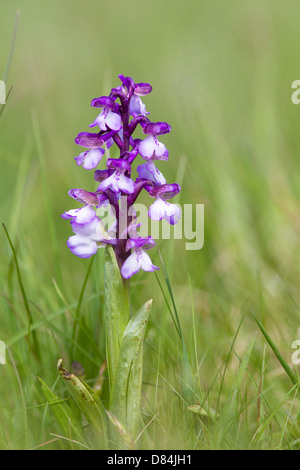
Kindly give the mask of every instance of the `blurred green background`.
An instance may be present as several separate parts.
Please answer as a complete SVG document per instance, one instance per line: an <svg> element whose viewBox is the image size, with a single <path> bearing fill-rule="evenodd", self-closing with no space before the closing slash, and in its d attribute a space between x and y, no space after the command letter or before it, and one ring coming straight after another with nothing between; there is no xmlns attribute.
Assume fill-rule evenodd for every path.
<svg viewBox="0 0 300 470"><path fill-rule="evenodd" d="M300 6L298 1L185 0L145 1L141 0L79 1L1 0L0 37L1 48L0 69L4 72L10 49L16 10L21 10L15 49L7 81L12 90L1 116L0 135L1 184L0 217L16 246L28 298L39 307L33 315L39 320L39 309L47 315L76 302L90 261L75 258L65 245L72 229L59 215L74 206L66 192L79 186L91 191L94 187L92 174L77 167L73 159L81 151L73 141L78 132L86 131L97 114L90 106L91 99L106 94L119 83L118 73L152 84L153 92L143 99L153 121L168 121L173 131L162 138L170 153L169 162L158 164L169 182L180 182L182 189L178 203L205 204L205 245L201 251L185 251L185 240L158 241L172 284L178 309L188 345L194 337L190 325L196 325L198 360L202 361L200 373L203 390L210 390L213 379L226 360L230 344L243 314L246 314L237 343L237 354L244 351L258 329L249 312L254 309L291 367L291 343L300 337L300 251L299 246L300 216L299 212L300 190L299 154L300 144L300 108L291 102L292 82L300 78L300 64L298 57ZM0 233L1 306L0 338L11 344L17 362L25 375L26 364L21 362L27 342L12 340L27 325L10 249L3 229ZM165 339L165 332L176 336L155 276L141 273L134 278L132 290L133 307L137 308L150 297L154 298L153 315L148 341L176 363L176 340ZM55 382L55 361L67 348L67 340L44 325L38 331L48 348L39 366L31 365L32 378L41 375ZM288 389L288 380L272 352L267 350L266 382L273 385L269 400L276 407ZM12 368L0 369L15 383L14 394L9 392L0 378L2 416L24 407ZM13 420L9 426L5 420L6 431L2 431L3 447L25 446L22 426ZM94 298L92 306L86 308L86 326L93 332L95 345L103 335L100 319L94 330L95 312L102 302ZM259 383L265 341L259 332L250 369ZM93 268L93 282L86 288L89 295L102 290L103 254L99 253ZM145 368L149 383L158 358L149 346ZM26 406L40 402L28 383L24 390ZM39 444L39 432L33 430L27 446ZM90 378L97 373L78 352ZM161 267L158 252L153 250L151 259ZM234 358L230 369L233 375L239 362ZM66 315L62 330L67 331L70 318ZM237 447L248 446L248 440L243 438ZM104 359L103 345L98 364ZM40 415L28 418L39 422ZM255 432L255 419L249 429Z"/></svg>

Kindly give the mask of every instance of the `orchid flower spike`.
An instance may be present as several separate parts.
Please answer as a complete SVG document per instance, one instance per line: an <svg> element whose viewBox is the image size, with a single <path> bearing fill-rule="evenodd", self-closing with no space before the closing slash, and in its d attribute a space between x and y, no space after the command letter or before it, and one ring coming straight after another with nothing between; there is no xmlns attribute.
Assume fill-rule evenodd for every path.
<svg viewBox="0 0 300 470"><path fill-rule="evenodd" d="M179 193L181 187L177 184L167 184L165 177L155 165L156 161L168 161L169 152L164 143L159 141L158 137L171 132L171 126L165 122L151 122L142 99L152 91L151 85L143 82L135 83L132 78L119 75L120 85L112 89L109 95L96 98L91 101L91 106L102 109L100 113L88 127L99 128L99 132L80 132L75 139L75 143L85 149L75 159L78 166L82 165L85 170L95 170L94 179L98 185L94 193L83 189L71 189L68 194L82 206L65 211L61 216L64 220L69 220L74 234L67 240L67 245L72 253L82 258L88 258L94 255L98 249L109 244L113 246L122 277L128 279L141 270L152 272L158 269L152 262L147 252L156 245L151 236L139 237L134 204L142 190L146 190L151 198L155 198L154 203L150 205L148 215L153 220L166 220L172 225L178 222L182 212L178 206L167 201ZM97 216L101 207L110 207L115 216L114 225L107 230L101 216ZM99 169L98 167L108 149L114 148L114 143L120 153L112 158L110 153L106 155L105 168ZM139 177L133 178L133 165L139 154L144 161L135 168ZM146 138L140 139L132 136L139 125ZM121 219L125 213L125 222L122 226Z"/></svg>

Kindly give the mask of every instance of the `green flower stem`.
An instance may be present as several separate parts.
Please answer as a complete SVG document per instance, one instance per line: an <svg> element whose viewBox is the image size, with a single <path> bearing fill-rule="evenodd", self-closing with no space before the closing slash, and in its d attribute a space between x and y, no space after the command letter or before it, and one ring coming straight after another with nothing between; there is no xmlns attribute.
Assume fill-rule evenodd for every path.
<svg viewBox="0 0 300 470"><path fill-rule="evenodd" d="M140 410L142 386L143 360L143 343L151 306L152 300L145 303L138 312L130 318L130 282L122 278L113 248L109 246L106 248L105 263L105 283L106 323L106 339L107 359L110 389L109 414L111 424L110 429L110 439L113 445L128 447L129 443L133 441L137 434L140 417Z"/></svg>
<svg viewBox="0 0 300 470"><path fill-rule="evenodd" d="M115 375L122 337L130 318L129 283L124 283L121 276L114 252L112 247L107 246L105 256L105 275L104 286L105 290L106 322L106 347L108 371L109 375L110 390L112 389L115 377Z"/></svg>

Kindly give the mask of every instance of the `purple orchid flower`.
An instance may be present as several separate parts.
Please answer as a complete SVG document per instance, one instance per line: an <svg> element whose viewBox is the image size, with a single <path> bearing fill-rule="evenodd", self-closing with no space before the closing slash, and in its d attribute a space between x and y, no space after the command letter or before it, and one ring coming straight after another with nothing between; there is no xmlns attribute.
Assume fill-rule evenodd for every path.
<svg viewBox="0 0 300 470"><path fill-rule="evenodd" d="M137 223L134 204L143 188L156 200L149 208L148 216L154 220L166 220L172 225L178 222L180 215L180 207L167 201L178 194L181 187L177 184L167 184L164 176L154 163L155 160L168 160L169 153L164 144L156 137L170 132L171 128L167 122L152 122L145 116L149 115L141 98L152 91L151 85L144 83L135 83L132 78L119 75L122 84L112 89L109 95L93 99L90 106L101 108L101 112L89 127L99 126L100 133L80 132L74 141L87 149L75 158L77 164L88 170L97 168L105 152L104 146L108 149L116 144L120 153L118 158L107 158L105 169L96 169L94 179L99 183L95 192L90 192L83 189L70 189L69 195L84 206L62 213L62 218L69 220L74 233L68 240L67 244L73 254L83 258L88 258L96 253L98 249L108 244L113 245L122 276L127 279L141 270L152 272L159 268L153 264L147 252L155 243L151 236L141 238L136 230L141 225ZM97 214L96 209L107 206L112 209L115 219L112 226L107 231L101 218ZM146 162L137 166L138 179L132 179L132 167L139 154ZM139 124L146 137L143 141L132 136ZM125 226L121 224L121 217L125 216ZM127 202L123 204L124 197Z"/></svg>
<svg viewBox="0 0 300 470"><path fill-rule="evenodd" d="M177 184L168 185L170 184L163 184L163 185L152 188L149 191L149 195L152 197L156 197L156 201L150 206L148 214L151 219L158 221L164 219L172 225L177 223L181 215L181 211L179 207L174 204L168 203L165 199L170 199L180 192L181 187Z"/></svg>
<svg viewBox="0 0 300 470"><path fill-rule="evenodd" d="M140 178L144 178L153 182L158 185L162 185L166 183L166 181L163 175L156 167L154 163L150 161L150 162L142 164L137 167L137 171Z"/></svg>
<svg viewBox="0 0 300 470"><path fill-rule="evenodd" d="M115 102L111 99L107 97L101 97L92 100L91 105L93 107L102 107L102 111L93 122L89 127L93 127L97 125L99 126L100 130L105 131L111 130L118 131L121 129L122 125L121 116L117 113L118 107Z"/></svg>
<svg viewBox="0 0 300 470"><path fill-rule="evenodd" d="M121 159L108 159L107 164L108 168L116 168L116 170L106 179L102 181L97 190L103 191L109 188L114 192L118 194L122 191L127 194L133 193L134 189L134 184L130 177L126 176L125 173L130 173L131 169L131 165L125 160Z"/></svg>
<svg viewBox="0 0 300 470"><path fill-rule="evenodd" d="M163 122L159 122L157 123L149 123L144 126L143 131L146 134L150 134L146 138L139 143L139 152L142 157L147 160L168 160L169 153L164 144L157 139L157 135L164 134L170 132L171 128L167 123Z"/></svg>
<svg viewBox="0 0 300 470"><path fill-rule="evenodd" d="M82 225L89 224L96 216L96 212L91 206L87 205L83 207L76 209L72 209L68 211L66 211L60 216L66 220L70 220L75 222L78 224Z"/></svg>
<svg viewBox="0 0 300 470"><path fill-rule="evenodd" d="M80 153L75 159L78 166L82 165L84 169L88 169L87 170L96 168L99 163L104 155L105 151L102 147L106 142L111 142L112 137L115 133L115 131L111 131L104 135L95 134L86 132L81 133L76 137L75 142L79 145L89 148L90 150Z"/></svg>
<svg viewBox="0 0 300 470"><path fill-rule="evenodd" d="M116 240L112 238L107 234L103 225L101 221L98 217L96 217L87 223L77 223L77 221L71 220L71 224L73 231L75 234L68 239L67 244L71 252L79 257L84 258L89 258L96 253L99 247L104 247L107 243L114 244L116 243Z"/></svg>
<svg viewBox="0 0 300 470"><path fill-rule="evenodd" d="M77 157L74 157L78 166L82 165L84 169L95 169L101 160L105 152L105 150L101 148L97 148L99 149L92 149L88 151L80 153Z"/></svg>
<svg viewBox="0 0 300 470"><path fill-rule="evenodd" d="M132 253L130 255L126 260L122 266L121 271L122 276L126 279L130 278L135 274L141 269L145 271L152 272L159 268L152 263L150 258L146 251L156 245L154 241L151 237L143 238L140 237L135 239L128 239L126 246L127 251L132 249Z"/></svg>

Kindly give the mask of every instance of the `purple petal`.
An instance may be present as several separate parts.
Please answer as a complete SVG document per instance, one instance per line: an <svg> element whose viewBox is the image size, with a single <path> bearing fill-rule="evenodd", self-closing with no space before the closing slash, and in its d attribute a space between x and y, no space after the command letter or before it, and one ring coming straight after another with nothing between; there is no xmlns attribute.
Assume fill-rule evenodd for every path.
<svg viewBox="0 0 300 470"><path fill-rule="evenodd" d="M106 131L110 129L114 131L118 131L121 129L122 125L121 117L117 114L107 109L104 109L97 117L94 121L89 127L93 127L97 125L99 125L99 127L102 131Z"/></svg>
<svg viewBox="0 0 300 470"><path fill-rule="evenodd" d="M181 211L179 207L174 204L169 203L159 197L149 208L148 214L151 219L158 221L164 219L168 222L173 225L177 223L181 215Z"/></svg>
<svg viewBox="0 0 300 470"><path fill-rule="evenodd" d="M128 240L126 244L126 249L127 251L133 248L139 248L143 247L144 250L147 250L155 246L155 242L151 236L149 236L144 238L140 237L132 238L128 239Z"/></svg>
<svg viewBox="0 0 300 470"><path fill-rule="evenodd" d="M75 143L82 146L90 149L95 148L100 148L104 143L104 141L98 134L86 132L81 132L83 133L79 133L75 139Z"/></svg>
<svg viewBox="0 0 300 470"><path fill-rule="evenodd" d="M67 245L72 253L79 257L84 258L89 258L97 252L97 243L94 241L87 239L89 238L78 236L80 235L74 235L69 238L67 242Z"/></svg>
<svg viewBox="0 0 300 470"><path fill-rule="evenodd" d="M83 236L91 239L95 241L101 241L102 238L100 229L101 229L100 225L101 225L100 219L96 216L96 217L92 219L89 223L83 224L77 223L77 221L71 220L71 225L74 232L77 235Z"/></svg>
<svg viewBox="0 0 300 470"><path fill-rule="evenodd" d="M134 251L126 260L123 265L121 269L121 273L124 278L127 279L131 277L139 271L140 267L140 265L139 260L137 255Z"/></svg>
<svg viewBox="0 0 300 470"><path fill-rule="evenodd" d="M158 141L156 137L152 135L150 135L140 142L138 147L140 155L146 160L167 159L166 152L166 148L164 144Z"/></svg>
<svg viewBox="0 0 300 470"><path fill-rule="evenodd" d="M152 161L142 164L137 167L137 171L140 178L144 178L153 182L158 185L162 185L166 183L166 181L164 177L161 172L157 169L154 163Z"/></svg>
<svg viewBox="0 0 300 470"><path fill-rule="evenodd" d="M82 208L76 209L72 209L68 211L61 215L66 220L70 219L74 221L78 224L86 224L90 222L96 217L96 213L91 206L87 205Z"/></svg>
<svg viewBox="0 0 300 470"><path fill-rule="evenodd" d="M90 151L82 153L77 157L75 157L75 159L77 163L77 165L81 165L82 163L83 168L88 170L93 169L98 165L102 158L105 152L105 150L101 148L97 149L91 149Z"/></svg>
<svg viewBox="0 0 300 470"><path fill-rule="evenodd" d="M146 134L150 134L159 135L168 133L171 131L171 127L168 123L164 122L158 122L156 123L148 123L145 127L144 125L143 132Z"/></svg>
<svg viewBox="0 0 300 470"><path fill-rule="evenodd" d="M153 265L149 256L145 251L141 250L142 252L141 268L145 271L150 272L152 272L159 269L157 266Z"/></svg>
<svg viewBox="0 0 300 470"><path fill-rule="evenodd" d="M124 170L130 172L131 172L131 166L129 162L121 158L117 159L115 159L109 158L107 161L107 167L111 169L112 168Z"/></svg>
<svg viewBox="0 0 300 470"><path fill-rule="evenodd" d="M136 95L143 96L150 93L152 91L152 87L150 84L144 83L139 83L135 85L134 92Z"/></svg>
<svg viewBox="0 0 300 470"><path fill-rule="evenodd" d="M133 94L130 100L129 109L129 113L135 117L139 115L146 116L144 115L150 114L150 113L146 111L146 107L144 103L142 101L140 97L135 94Z"/></svg>
<svg viewBox="0 0 300 470"><path fill-rule="evenodd" d="M106 148L109 149L114 143L114 142L113 138L111 138L107 140L106 143Z"/></svg>
<svg viewBox="0 0 300 470"><path fill-rule="evenodd" d="M102 180L100 184L97 189L98 190L100 191L104 191L111 187L114 181L114 172L113 174L106 178L107 179ZM96 178L96 173L95 176Z"/></svg>
<svg viewBox="0 0 300 470"><path fill-rule="evenodd" d="M119 177L118 184L118 186L120 189L121 190L127 194L132 194L134 191L134 183L130 178L125 176L124 173L121 173Z"/></svg>
<svg viewBox="0 0 300 470"><path fill-rule="evenodd" d="M112 130L118 131L121 129L122 125L122 123L120 115L111 111L109 111L105 122L108 127Z"/></svg>
<svg viewBox="0 0 300 470"><path fill-rule="evenodd" d="M130 77L124 77L124 75L120 75L118 76L121 81L122 81L123 85L127 88L128 92L129 95L133 93L135 86L135 84L132 78Z"/></svg>
<svg viewBox="0 0 300 470"><path fill-rule="evenodd" d="M150 192L149 190L149 195L152 197L163 197L163 199L170 199L172 198L180 192L181 188L177 183L173 183L175 184L163 184L159 186L151 188Z"/></svg>
<svg viewBox="0 0 300 470"><path fill-rule="evenodd" d="M91 101L91 106L94 107L102 108L103 107L107 108L114 109L115 105L115 101L110 98L105 96L101 96L103 97L96 98Z"/></svg>
<svg viewBox="0 0 300 470"><path fill-rule="evenodd" d="M127 279L131 277L135 274L141 269L148 272L152 272L156 269L160 269L157 266L153 265L149 256L142 248L138 248L133 250L133 252L127 259L124 263L121 269L121 273L123 277Z"/></svg>
<svg viewBox="0 0 300 470"><path fill-rule="evenodd" d="M98 206L99 202L97 195L93 193L86 191L82 189L70 189L68 193L70 197L78 201L86 204L91 205Z"/></svg>
<svg viewBox="0 0 300 470"><path fill-rule="evenodd" d="M78 166L82 165L83 161L84 163L85 157L88 152L83 152L81 153L76 157L73 158L75 159Z"/></svg>
<svg viewBox="0 0 300 470"><path fill-rule="evenodd" d="M100 182L101 182L107 178L112 174L112 170L105 169L107 170L96 170L94 174L94 177L95 181Z"/></svg>
<svg viewBox="0 0 300 470"><path fill-rule="evenodd" d="M165 201L161 200L163 199L158 198L149 208L148 213L148 215L152 220L159 221L163 219L165 212Z"/></svg>
<svg viewBox="0 0 300 470"><path fill-rule="evenodd" d="M133 181L129 178L125 176L123 172L119 170L116 170L112 175L105 180L101 182L101 183L97 189L103 191L109 188L116 193L120 193L120 190L128 194L130 194L134 192L134 185Z"/></svg>

